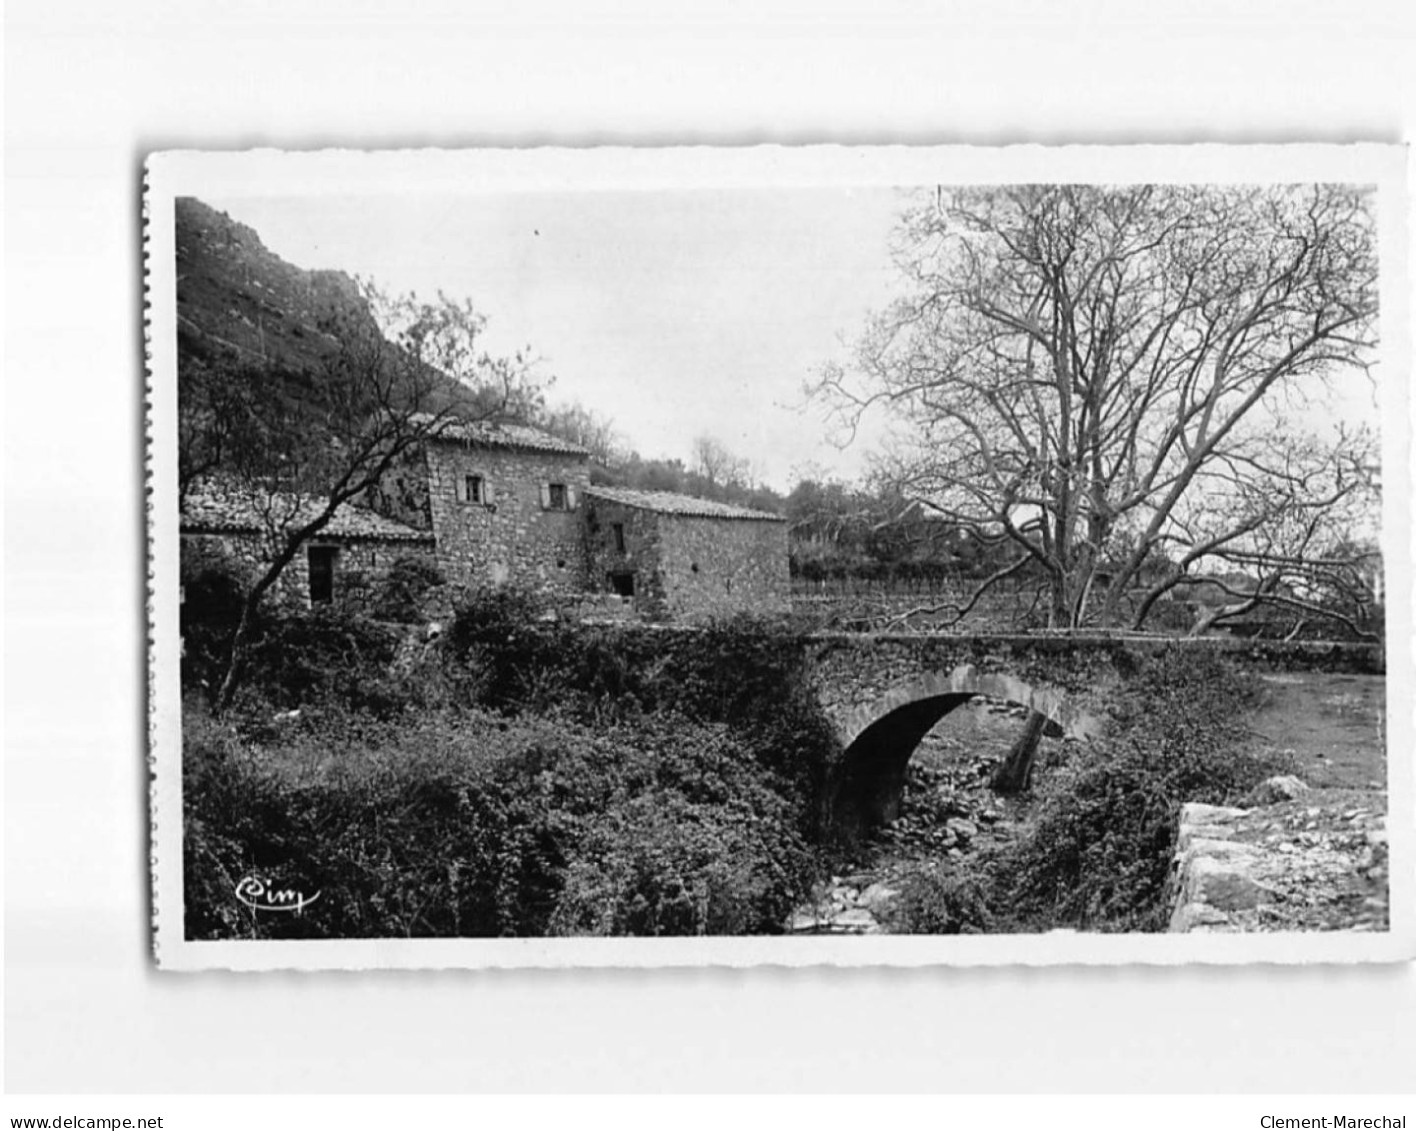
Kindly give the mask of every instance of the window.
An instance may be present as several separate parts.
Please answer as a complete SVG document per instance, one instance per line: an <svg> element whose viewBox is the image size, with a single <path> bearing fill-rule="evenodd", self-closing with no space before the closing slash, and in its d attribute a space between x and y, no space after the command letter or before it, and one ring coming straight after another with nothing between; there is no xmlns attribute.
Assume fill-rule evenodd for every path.
<svg viewBox="0 0 1416 1131"><path fill-rule="evenodd" d="M577 506L577 494L575 488L564 483L542 483L539 488L541 506L543 510L556 511L575 511Z"/></svg>
<svg viewBox="0 0 1416 1131"><path fill-rule="evenodd" d="M457 500L461 503L480 505L488 505L490 500L490 494L484 477L479 474L466 474L455 478L455 483Z"/></svg>
<svg viewBox="0 0 1416 1131"><path fill-rule="evenodd" d="M617 595L623 598L633 598L635 590L635 578L633 572L610 572L607 577L611 588Z"/></svg>
<svg viewBox="0 0 1416 1131"><path fill-rule="evenodd" d="M615 549L620 553L625 553L626 549L624 530L624 525L621 523L615 523L611 525Z"/></svg>
<svg viewBox="0 0 1416 1131"><path fill-rule="evenodd" d="M308 553L309 591L311 604L327 604L333 601L335 561L338 551L336 547L328 546L309 546Z"/></svg>

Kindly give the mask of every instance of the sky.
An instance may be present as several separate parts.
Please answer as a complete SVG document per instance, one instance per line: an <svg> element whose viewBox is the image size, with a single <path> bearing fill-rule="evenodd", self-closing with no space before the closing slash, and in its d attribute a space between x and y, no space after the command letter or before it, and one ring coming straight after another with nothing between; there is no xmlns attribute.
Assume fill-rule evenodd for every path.
<svg viewBox="0 0 1416 1131"><path fill-rule="evenodd" d="M857 479L886 434L886 421L870 417L849 447L840 447L822 404L809 402L803 388L828 361L849 361L849 344L900 285L889 254L890 236L906 197L899 188L777 188L765 189L467 192L397 194L202 196L206 202L255 229L268 249L298 267L338 269L374 281L387 292L469 299L488 320L484 346L496 355L527 347L539 358L551 405L577 402L612 421L623 442L646 458L678 458L691 465L694 439L709 435L749 462L755 480L785 492L801 477ZM1289 425L1334 435L1338 420L1376 422L1374 386L1354 372L1313 403L1288 406Z"/></svg>
<svg viewBox="0 0 1416 1131"><path fill-rule="evenodd" d="M887 305L895 280L887 243L903 199L896 189L787 189L758 190L524 193L433 196L203 197L206 202L255 229L268 249L298 267L339 269L374 281L386 291L468 298L489 319L484 344L495 354L529 346L555 381L548 394L552 403L577 402L612 420L626 443L645 457L691 459L694 438L709 434L749 461L758 480L785 492L806 471L846 480L860 475L871 443L869 433L844 450L833 443L821 406L808 404L802 389L825 362L844 359L871 311Z"/></svg>

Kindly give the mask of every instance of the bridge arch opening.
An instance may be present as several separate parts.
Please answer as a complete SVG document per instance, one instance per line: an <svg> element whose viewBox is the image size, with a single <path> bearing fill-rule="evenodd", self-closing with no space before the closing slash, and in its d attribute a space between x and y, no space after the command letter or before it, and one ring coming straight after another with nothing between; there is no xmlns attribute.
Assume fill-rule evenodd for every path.
<svg viewBox="0 0 1416 1131"><path fill-rule="evenodd" d="M877 701L853 712L842 729L843 749L833 796L833 821L838 831L853 840L897 819L903 794L907 766L924 738L945 716L978 696L1000 699L1040 712L1049 723L1044 733L1052 737L1090 738L1099 730L1097 723L1052 688L1036 688L1008 675L980 675L967 664L946 676L934 674L896 688Z"/></svg>

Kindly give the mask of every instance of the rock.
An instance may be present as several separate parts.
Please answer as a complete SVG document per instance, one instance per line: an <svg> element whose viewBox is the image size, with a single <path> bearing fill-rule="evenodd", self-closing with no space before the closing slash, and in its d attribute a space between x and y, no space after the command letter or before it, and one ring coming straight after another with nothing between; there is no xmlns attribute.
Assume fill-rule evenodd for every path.
<svg viewBox="0 0 1416 1131"><path fill-rule="evenodd" d="M1213 926L1227 924L1229 920L1223 913L1208 905L1202 903L1188 902L1177 907L1170 922L1169 928L1170 932L1184 932L1207 926Z"/></svg>
<svg viewBox="0 0 1416 1131"><path fill-rule="evenodd" d="M1233 829L1224 825L1195 825L1185 824L1182 819L1177 841L1177 851L1184 852L1197 840L1212 842L1227 840L1233 837L1234 833Z"/></svg>
<svg viewBox="0 0 1416 1131"><path fill-rule="evenodd" d="M1210 839L1194 837L1185 845L1183 850L1187 858L1204 857L1218 860L1237 861L1251 860L1259 856L1259 850L1252 845L1227 839Z"/></svg>
<svg viewBox="0 0 1416 1131"><path fill-rule="evenodd" d="M1268 778L1255 787L1245 798L1243 803L1246 808L1260 807L1295 800L1309 792L1310 787L1301 779L1292 775L1281 775Z"/></svg>
<svg viewBox="0 0 1416 1131"><path fill-rule="evenodd" d="M1220 911L1250 910L1275 898L1275 893L1252 878L1243 866L1232 862L1199 857L1190 862L1187 873L1188 902L1201 903Z"/></svg>
<svg viewBox="0 0 1416 1131"><path fill-rule="evenodd" d="M863 930L871 928L878 928L879 924L875 917L867 910L858 907L847 910L832 918L831 923L832 927Z"/></svg>
<svg viewBox="0 0 1416 1131"><path fill-rule="evenodd" d="M882 882L876 882L862 891L858 901L861 906L873 913L877 914L900 894L899 890L888 886Z"/></svg>
<svg viewBox="0 0 1416 1131"><path fill-rule="evenodd" d="M951 818L946 823L946 828L965 844L977 837L978 833L978 826L972 821L962 818Z"/></svg>
<svg viewBox="0 0 1416 1131"><path fill-rule="evenodd" d="M801 933L819 930L821 922L815 914L808 913L799 911L793 915L788 926L788 930L793 933Z"/></svg>
<svg viewBox="0 0 1416 1131"><path fill-rule="evenodd" d="M1191 802L1183 805L1180 816L1180 825L1210 824L1244 816L1248 810L1240 808L1211 805L1197 802Z"/></svg>

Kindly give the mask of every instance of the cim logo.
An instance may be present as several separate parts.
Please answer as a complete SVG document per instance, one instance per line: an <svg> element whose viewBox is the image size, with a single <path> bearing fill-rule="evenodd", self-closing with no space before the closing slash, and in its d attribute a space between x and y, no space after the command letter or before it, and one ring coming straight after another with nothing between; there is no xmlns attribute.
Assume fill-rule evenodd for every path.
<svg viewBox="0 0 1416 1131"><path fill-rule="evenodd" d="M307 897L296 889L274 887L264 876L253 874L245 877L236 885L235 896L240 902L256 911L292 912L298 913L316 901L321 893L317 892Z"/></svg>

